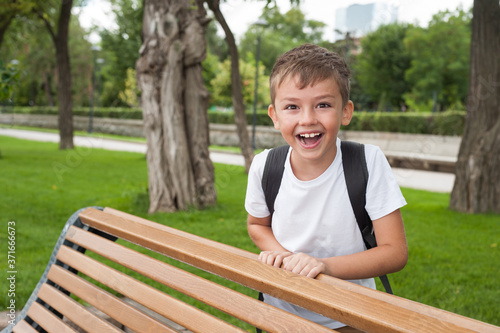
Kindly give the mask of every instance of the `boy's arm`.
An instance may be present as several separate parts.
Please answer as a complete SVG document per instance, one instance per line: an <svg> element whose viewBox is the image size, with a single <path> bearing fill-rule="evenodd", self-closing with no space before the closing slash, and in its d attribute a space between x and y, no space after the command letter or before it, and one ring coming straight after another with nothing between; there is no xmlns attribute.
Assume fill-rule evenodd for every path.
<svg viewBox="0 0 500 333"><path fill-rule="evenodd" d="M292 254L277 241L271 229L271 215L264 218L258 218L248 214L247 223L247 227L249 235L252 240L261 251L262 251L259 256L259 260L272 266L280 267L284 258Z"/></svg>
<svg viewBox="0 0 500 333"><path fill-rule="evenodd" d="M399 271L406 265L408 256L408 251L402 218L399 209L373 222L374 229L378 246L369 250L354 254L342 256L319 259L302 253L298 253L288 257L283 260L283 268L290 271L313 278L322 273L346 280L360 279L369 278Z"/></svg>

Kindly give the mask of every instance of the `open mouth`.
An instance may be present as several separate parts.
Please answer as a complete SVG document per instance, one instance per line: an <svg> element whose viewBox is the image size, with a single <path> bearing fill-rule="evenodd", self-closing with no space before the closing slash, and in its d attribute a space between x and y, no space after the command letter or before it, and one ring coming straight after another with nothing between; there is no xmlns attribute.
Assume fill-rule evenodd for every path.
<svg viewBox="0 0 500 333"><path fill-rule="evenodd" d="M322 133L305 133L303 134L299 134L296 136L299 141L305 146L313 146L319 142L323 135Z"/></svg>

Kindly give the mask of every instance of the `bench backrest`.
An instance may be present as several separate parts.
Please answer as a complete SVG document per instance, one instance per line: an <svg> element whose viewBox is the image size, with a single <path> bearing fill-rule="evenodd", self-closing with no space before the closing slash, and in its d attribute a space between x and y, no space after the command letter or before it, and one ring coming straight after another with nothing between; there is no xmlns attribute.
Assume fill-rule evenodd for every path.
<svg viewBox="0 0 500 333"><path fill-rule="evenodd" d="M244 330L170 295L177 293L185 294L233 317L269 332L333 332L328 329L270 306L250 296L222 285L229 280L246 287L266 293L343 322L359 329L371 332L500 332L498 327L356 285L323 275L315 279L306 278L259 262L255 254L187 233L112 209L87 208L76 213L67 223L47 269L14 328L13 332L32 332L38 326L53 332L74 332L60 317L64 316L75 325L89 332L120 332L123 325L137 332L175 332L170 324L158 319L158 315L194 332L246 332ZM213 274L207 279L189 272L190 268L177 268L163 255ZM104 320L79 303L89 304L111 317L117 325Z"/></svg>

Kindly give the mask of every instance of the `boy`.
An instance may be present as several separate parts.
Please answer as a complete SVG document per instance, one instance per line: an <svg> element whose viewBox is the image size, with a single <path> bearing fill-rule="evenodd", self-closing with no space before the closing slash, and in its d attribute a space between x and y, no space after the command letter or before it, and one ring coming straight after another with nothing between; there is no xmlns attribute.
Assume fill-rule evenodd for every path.
<svg viewBox="0 0 500 333"><path fill-rule="evenodd" d="M285 53L277 59L270 77L271 104L267 112L290 147L286 161L280 189L275 201L274 210L272 216L267 208L261 184L262 175L268 150L256 155L249 172L245 207L248 213L247 223L249 235L261 251L259 258L262 262L312 278L321 273L326 274L375 289L374 277L401 270L406 265L408 253L402 218L399 209L406 204L386 159L379 148L371 145L364 145L369 176L366 193L366 209L372 220L378 246L367 251L350 204L343 172L340 141L337 137L341 125L348 125L353 115L353 102L349 100L349 70L345 62L336 54L316 45L305 44ZM265 302L334 329L346 325L266 295Z"/></svg>

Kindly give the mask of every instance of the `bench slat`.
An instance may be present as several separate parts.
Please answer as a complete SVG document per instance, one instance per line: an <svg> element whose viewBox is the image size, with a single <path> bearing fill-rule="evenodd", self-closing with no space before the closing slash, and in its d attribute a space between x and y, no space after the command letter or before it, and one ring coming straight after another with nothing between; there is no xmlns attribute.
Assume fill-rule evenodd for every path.
<svg viewBox="0 0 500 333"><path fill-rule="evenodd" d="M152 318L124 302L115 296L97 287L91 283L59 266L53 266L48 274L48 278L52 281L78 297L89 304L100 310L125 326L136 332L146 331L153 332L162 332L175 333L176 331Z"/></svg>
<svg viewBox="0 0 500 333"><path fill-rule="evenodd" d="M86 275L149 308L184 327L193 331L216 332L244 332L244 331L219 319L196 308L186 304L144 283L134 279L124 274L78 252L63 245L57 255L58 259Z"/></svg>
<svg viewBox="0 0 500 333"><path fill-rule="evenodd" d="M36 330L29 324L24 320L22 320L16 324L13 328L13 332L16 333L38 333L38 331Z"/></svg>
<svg viewBox="0 0 500 333"><path fill-rule="evenodd" d="M329 275L321 274L316 279L320 281L335 287L348 290L353 293L368 297L376 297L382 301L427 317L431 317L437 320L445 321L451 323L461 326L473 332L482 332L500 333L498 327L470 318L437 308L383 292L374 290L367 288L351 288L353 284L343 280L337 279Z"/></svg>
<svg viewBox="0 0 500 333"><path fill-rule="evenodd" d="M102 319L92 313L85 307L55 288L47 284L44 284L37 295L48 304L66 317L78 326L88 331L109 332L119 333L123 331L120 330L105 320Z"/></svg>
<svg viewBox="0 0 500 333"><path fill-rule="evenodd" d="M359 329L384 332L416 331L437 332L472 332L474 331L424 314L416 316L414 312L360 293L354 298L352 293L348 290L329 286L316 280L310 279L273 267L261 263L255 260L245 260L236 254L218 249L205 244L199 244L191 239L170 233L164 226L156 224L145 225L136 220L132 221L89 208L79 215L82 222L98 229L200 268L236 281L248 287L278 296L287 301L340 321ZM358 286L353 286L349 289L363 288ZM484 328L492 327L485 324Z"/></svg>
<svg viewBox="0 0 500 333"><path fill-rule="evenodd" d="M49 332L68 333L75 333L77 332L65 324L62 320L43 306L36 302L33 302L28 311L27 315L32 319L39 325Z"/></svg>
<svg viewBox="0 0 500 333"><path fill-rule="evenodd" d="M258 300L212 282L148 256L120 245L78 228L72 227L67 234L68 240L104 257L142 274L180 292L221 310L237 318L269 332L284 332L291 329L301 332L332 332L331 330L323 326L310 323L302 318L280 310ZM271 321L265 318L274 318Z"/></svg>
<svg viewBox="0 0 500 333"><path fill-rule="evenodd" d="M208 239L192 234L173 228L167 226L163 226L164 230L167 230L169 233L187 238L209 246L212 246L231 253L239 255L246 258L253 259L257 259L257 255L242 249ZM123 212L110 208L106 207L103 211L110 214L127 219L132 221L136 221L144 225L154 227L159 224L124 212Z"/></svg>

